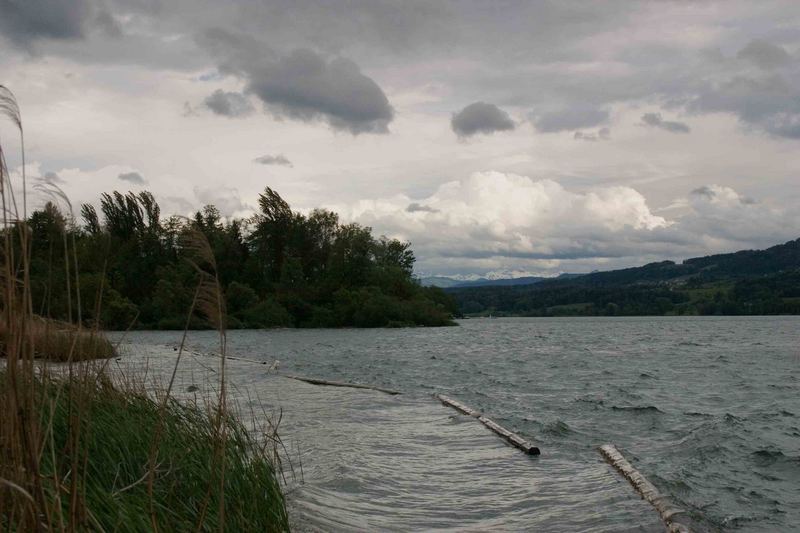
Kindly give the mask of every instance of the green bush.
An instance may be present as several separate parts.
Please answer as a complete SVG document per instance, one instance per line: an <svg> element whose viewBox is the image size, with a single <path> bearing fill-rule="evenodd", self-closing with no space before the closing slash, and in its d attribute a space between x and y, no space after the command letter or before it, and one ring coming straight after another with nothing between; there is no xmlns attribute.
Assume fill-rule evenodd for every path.
<svg viewBox="0 0 800 533"><path fill-rule="evenodd" d="M235 318L239 319L244 327L249 328L290 327L294 324L292 317L286 309L279 303L270 299L262 301L251 307L245 310L235 314Z"/></svg>

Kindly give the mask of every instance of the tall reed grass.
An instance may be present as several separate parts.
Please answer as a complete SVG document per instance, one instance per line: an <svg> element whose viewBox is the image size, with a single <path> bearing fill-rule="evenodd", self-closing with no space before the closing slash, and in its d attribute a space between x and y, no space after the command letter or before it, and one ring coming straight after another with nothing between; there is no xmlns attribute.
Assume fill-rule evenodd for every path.
<svg viewBox="0 0 800 533"><path fill-rule="evenodd" d="M24 135L19 107L13 94L0 84L0 112L19 133L22 156L21 213L0 138L0 198L3 208L0 252L0 531L72 531L76 530L155 531L287 531L288 519L273 457L275 439L256 440L229 411L225 375L225 306L218 280L215 259L202 233L191 229L184 234L183 251L197 272L197 287L189 315L200 314L217 326L219 334L218 394L202 403L182 404L171 395L185 340L185 332L168 387L149 391L136 376L113 376L106 370L108 358L116 352L96 324L87 329L82 322L77 255L72 241L72 258L66 253L67 293L76 297L77 315L64 324L34 316L30 288L30 233L27 223L27 180L24 163ZM99 288L95 304L99 308L103 287ZM70 249L65 233L63 246ZM45 359L60 363L41 363Z"/></svg>

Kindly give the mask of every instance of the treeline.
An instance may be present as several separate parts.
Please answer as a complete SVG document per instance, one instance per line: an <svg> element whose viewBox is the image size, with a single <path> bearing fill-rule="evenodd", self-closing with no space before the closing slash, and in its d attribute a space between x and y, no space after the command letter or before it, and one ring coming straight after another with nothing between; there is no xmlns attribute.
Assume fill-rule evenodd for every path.
<svg viewBox="0 0 800 533"><path fill-rule="evenodd" d="M488 287L446 290L457 300L460 311L467 315L521 316L641 316L664 315L753 315L800 314L800 273L794 272L761 278L709 284L691 283L677 287L662 286L590 287L581 286L539 287L535 285L514 287Z"/></svg>
<svg viewBox="0 0 800 533"><path fill-rule="evenodd" d="M747 251L687 260L681 264L666 261L635 268L590 274L573 278L541 282L527 286L462 288L446 289L457 300L460 311L466 315L521 316L605 316L670 315L757 315L800 314L800 239L760 251Z"/></svg>
<svg viewBox="0 0 800 533"><path fill-rule="evenodd" d="M249 219L224 219L213 205L208 205L189 219L174 216L163 218L156 200L150 192L102 194L99 212L90 204L82 205L78 221L50 202L30 215L28 222L32 233L31 282L33 311L45 317L88 323L98 322L106 329L148 328L161 329L183 329L192 304L197 273L182 257L181 237L190 225L200 230L208 240L216 258L220 280L226 296L229 328L303 327L331 327L436 326L449 325L456 308L453 299L439 289L422 287L411 277L415 258L408 242L372 236L370 228L354 224L341 224L336 214L319 208L306 215L296 212L273 190L268 187L259 198L259 211ZM193 316L190 328L207 327L203 320Z"/></svg>

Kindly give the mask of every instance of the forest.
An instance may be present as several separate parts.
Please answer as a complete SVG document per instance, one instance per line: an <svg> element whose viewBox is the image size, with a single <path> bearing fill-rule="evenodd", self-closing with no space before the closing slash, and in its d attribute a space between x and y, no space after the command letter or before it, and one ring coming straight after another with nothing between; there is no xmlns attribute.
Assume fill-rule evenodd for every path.
<svg viewBox="0 0 800 533"><path fill-rule="evenodd" d="M632 268L574 276L568 276L521 286L495 286L446 289L457 301L461 312L466 315L524 316L705 315L757 315L800 314L800 239L761 250L749 250L689 259L679 263L664 261Z"/></svg>
<svg viewBox="0 0 800 533"><path fill-rule="evenodd" d="M97 210L92 204L81 205L79 216L73 216L68 202L57 195L42 208L30 214L32 307L35 313L48 318L99 325L108 330L143 329L184 329L192 303L197 272L182 255L182 236L190 227L199 230L207 239L216 260L219 279L226 296L228 328L307 327L383 327L451 325L457 309L452 298L436 287L423 287L411 276L415 259L409 243L372 235L371 228L352 223L343 225L336 213L318 208L306 215L293 211L280 194L268 187L258 198L258 211L248 219L224 218L214 205L207 205L190 218L174 216L162 217L157 201L150 192L103 193ZM192 317L189 328L208 327L200 317Z"/></svg>

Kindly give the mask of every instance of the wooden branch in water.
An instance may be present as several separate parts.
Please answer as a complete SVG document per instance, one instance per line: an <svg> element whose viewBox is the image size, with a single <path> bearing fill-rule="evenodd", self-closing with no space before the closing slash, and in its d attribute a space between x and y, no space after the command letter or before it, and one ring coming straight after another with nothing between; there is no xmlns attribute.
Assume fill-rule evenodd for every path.
<svg viewBox="0 0 800 533"><path fill-rule="evenodd" d="M482 424L495 433L506 439L506 441L521 450L530 455L540 455L540 449L516 434L506 429L487 417L482 415L481 413L459 402L444 395L438 394L434 396L443 403L457 410L462 413L478 419Z"/></svg>
<svg viewBox="0 0 800 533"><path fill-rule="evenodd" d="M398 395L402 392L394 390L375 386L349 383L324 380L320 379L303 377L284 374L278 374L283 377L301 381L316 385L353 388L374 390L392 395Z"/></svg>
<svg viewBox="0 0 800 533"><path fill-rule="evenodd" d="M688 533L692 530L686 525L681 523L682 519L686 519L684 510L676 507L666 496L662 495L658 489L629 463L614 445L607 444L598 448L601 454L633 487L638 493L656 509L670 533Z"/></svg>
<svg viewBox="0 0 800 533"><path fill-rule="evenodd" d="M270 365L271 368L267 371L277 368L280 362L277 360L270 361L262 360L256 360L234 356L226 355L225 358L229 360L251 363L251 364ZM215 358L219 356L217 354L209 353L205 353L194 351L186 351L192 355L197 356ZM178 351L178 347L173 347L173 351Z"/></svg>
<svg viewBox="0 0 800 533"><path fill-rule="evenodd" d="M226 359L231 360L246 362L254 364L259 364L266 365L277 366L278 361L267 361L255 360L244 358L233 356L226 356Z"/></svg>
<svg viewBox="0 0 800 533"><path fill-rule="evenodd" d="M435 397L441 401L444 404L454 408L462 413L473 417L478 418L482 416L480 412L476 411L465 405L459 402L444 395L439 394L435 394Z"/></svg>

